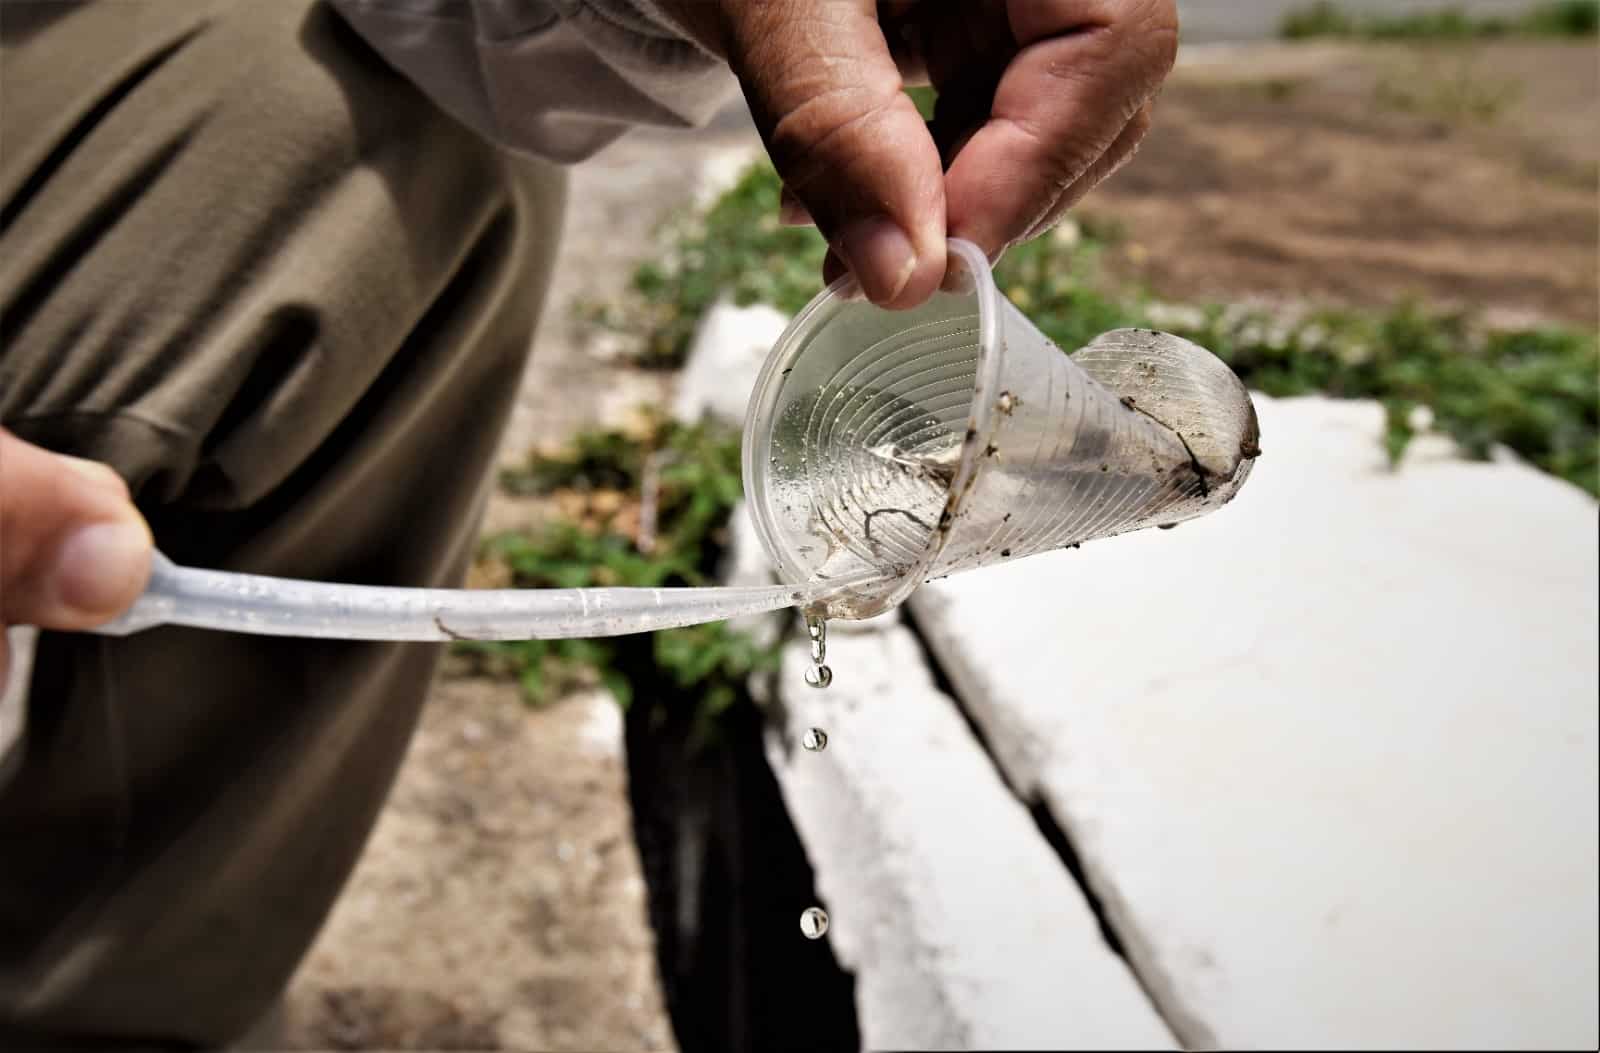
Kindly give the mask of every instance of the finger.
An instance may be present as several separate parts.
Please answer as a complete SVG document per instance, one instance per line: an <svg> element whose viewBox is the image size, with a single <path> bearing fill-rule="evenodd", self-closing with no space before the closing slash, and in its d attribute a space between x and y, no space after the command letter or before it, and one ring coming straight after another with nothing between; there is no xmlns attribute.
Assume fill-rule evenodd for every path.
<svg viewBox="0 0 1600 1053"><path fill-rule="evenodd" d="M1106 152L1090 166L1089 170L1067 187L1048 214L1020 239L1024 241L1033 239L1057 224L1063 216L1092 190L1122 167L1134 157L1152 122L1153 104L1148 102L1135 116Z"/></svg>
<svg viewBox="0 0 1600 1053"><path fill-rule="evenodd" d="M125 483L107 466L53 454L0 429L0 624L34 624L52 629L83 629L111 619L135 600L148 579L152 549L150 530L129 499Z"/></svg>
<svg viewBox="0 0 1600 1053"><path fill-rule="evenodd" d="M902 82L869 0L808 0L804 2L740 4L729 32L731 62L743 86L758 128L781 177L874 303L907 308L923 301L938 285L945 267L944 182L936 147L913 103L901 90Z"/></svg>
<svg viewBox="0 0 1600 1053"><path fill-rule="evenodd" d="M1049 217L1066 191L1083 179L1112 148L1169 71L1176 52L1176 18L1169 0L1064 0L1052 4L1031 0L1014 0L1010 6L1013 28L1022 47L997 84L989 118L953 160L946 181L950 235L970 239L994 257Z"/></svg>

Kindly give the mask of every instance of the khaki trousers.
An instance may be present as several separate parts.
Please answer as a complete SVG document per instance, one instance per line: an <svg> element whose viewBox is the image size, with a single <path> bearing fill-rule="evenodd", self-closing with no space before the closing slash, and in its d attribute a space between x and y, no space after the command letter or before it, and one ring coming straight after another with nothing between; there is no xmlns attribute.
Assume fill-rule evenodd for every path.
<svg viewBox="0 0 1600 1053"><path fill-rule="evenodd" d="M109 462L126 477L163 551L178 563L343 582L458 585L470 555L493 461L548 282L565 196L560 170L498 153L442 114L315 0L0 0L0 424L47 448ZM26 737L0 782L0 1048L214 1046L242 1034L280 993L352 869L395 775L436 667L437 647L275 639L167 628L121 638L42 633L29 686Z"/></svg>

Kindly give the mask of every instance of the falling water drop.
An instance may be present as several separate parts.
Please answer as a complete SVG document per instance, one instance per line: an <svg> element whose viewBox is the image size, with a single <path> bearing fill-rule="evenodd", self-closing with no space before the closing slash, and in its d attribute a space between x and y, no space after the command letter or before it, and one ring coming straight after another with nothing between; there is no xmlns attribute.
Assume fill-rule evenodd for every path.
<svg viewBox="0 0 1600 1053"><path fill-rule="evenodd" d="M829 921L827 913L821 907L811 907L803 911L800 920L800 926L802 933L807 939L816 940L825 935L828 929Z"/></svg>
<svg viewBox="0 0 1600 1053"><path fill-rule="evenodd" d="M822 729L813 727L806 730L802 736L802 747L808 751L819 752L826 748L828 741L828 734Z"/></svg>
<svg viewBox="0 0 1600 1053"><path fill-rule="evenodd" d="M806 622L813 666L805 675L805 682L813 688L825 689L832 683L833 675L829 666L825 664L826 654L826 622L820 617L813 615L806 615Z"/></svg>

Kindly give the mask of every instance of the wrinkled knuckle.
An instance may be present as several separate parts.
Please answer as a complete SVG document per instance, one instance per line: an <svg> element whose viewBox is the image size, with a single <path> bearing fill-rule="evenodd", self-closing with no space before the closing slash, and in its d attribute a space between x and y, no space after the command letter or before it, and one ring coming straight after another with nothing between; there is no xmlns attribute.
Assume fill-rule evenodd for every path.
<svg viewBox="0 0 1600 1053"><path fill-rule="evenodd" d="M871 147L872 129L886 113L888 103L859 88L833 88L806 96L798 105L779 115L772 125L767 147L775 165L784 176L785 183L802 196L807 187L838 169L846 159L859 155Z"/></svg>
<svg viewBox="0 0 1600 1053"><path fill-rule="evenodd" d="M1059 193L1064 190L1092 165L1101 152L1093 140L1019 116L1006 120L1017 132L1031 142L1033 149L1044 162L1043 169L1049 173L1051 193Z"/></svg>

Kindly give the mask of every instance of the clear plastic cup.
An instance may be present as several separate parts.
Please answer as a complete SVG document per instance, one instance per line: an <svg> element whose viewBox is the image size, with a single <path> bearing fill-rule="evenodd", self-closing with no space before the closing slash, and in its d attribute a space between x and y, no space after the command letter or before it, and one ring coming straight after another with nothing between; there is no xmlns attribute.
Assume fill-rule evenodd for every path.
<svg viewBox="0 0 1600 1053"><path fill-rule="evenodd" d="M849 278L838 281L804 309L780 338L755 385L744 432L743 475L754 524L783 581L824 591L814 613L843 618L867 618L900 603L924 580L1143 528L1180 522L1219 507L1239 489L1259 451L1257 420L1246 389L1227 366L1204 349L1175 337L1146 330L1117 330L1068 357L996 289L985 256L975 245L952 239L945 289L914 310L889 312L864 301Z"/></svg>

